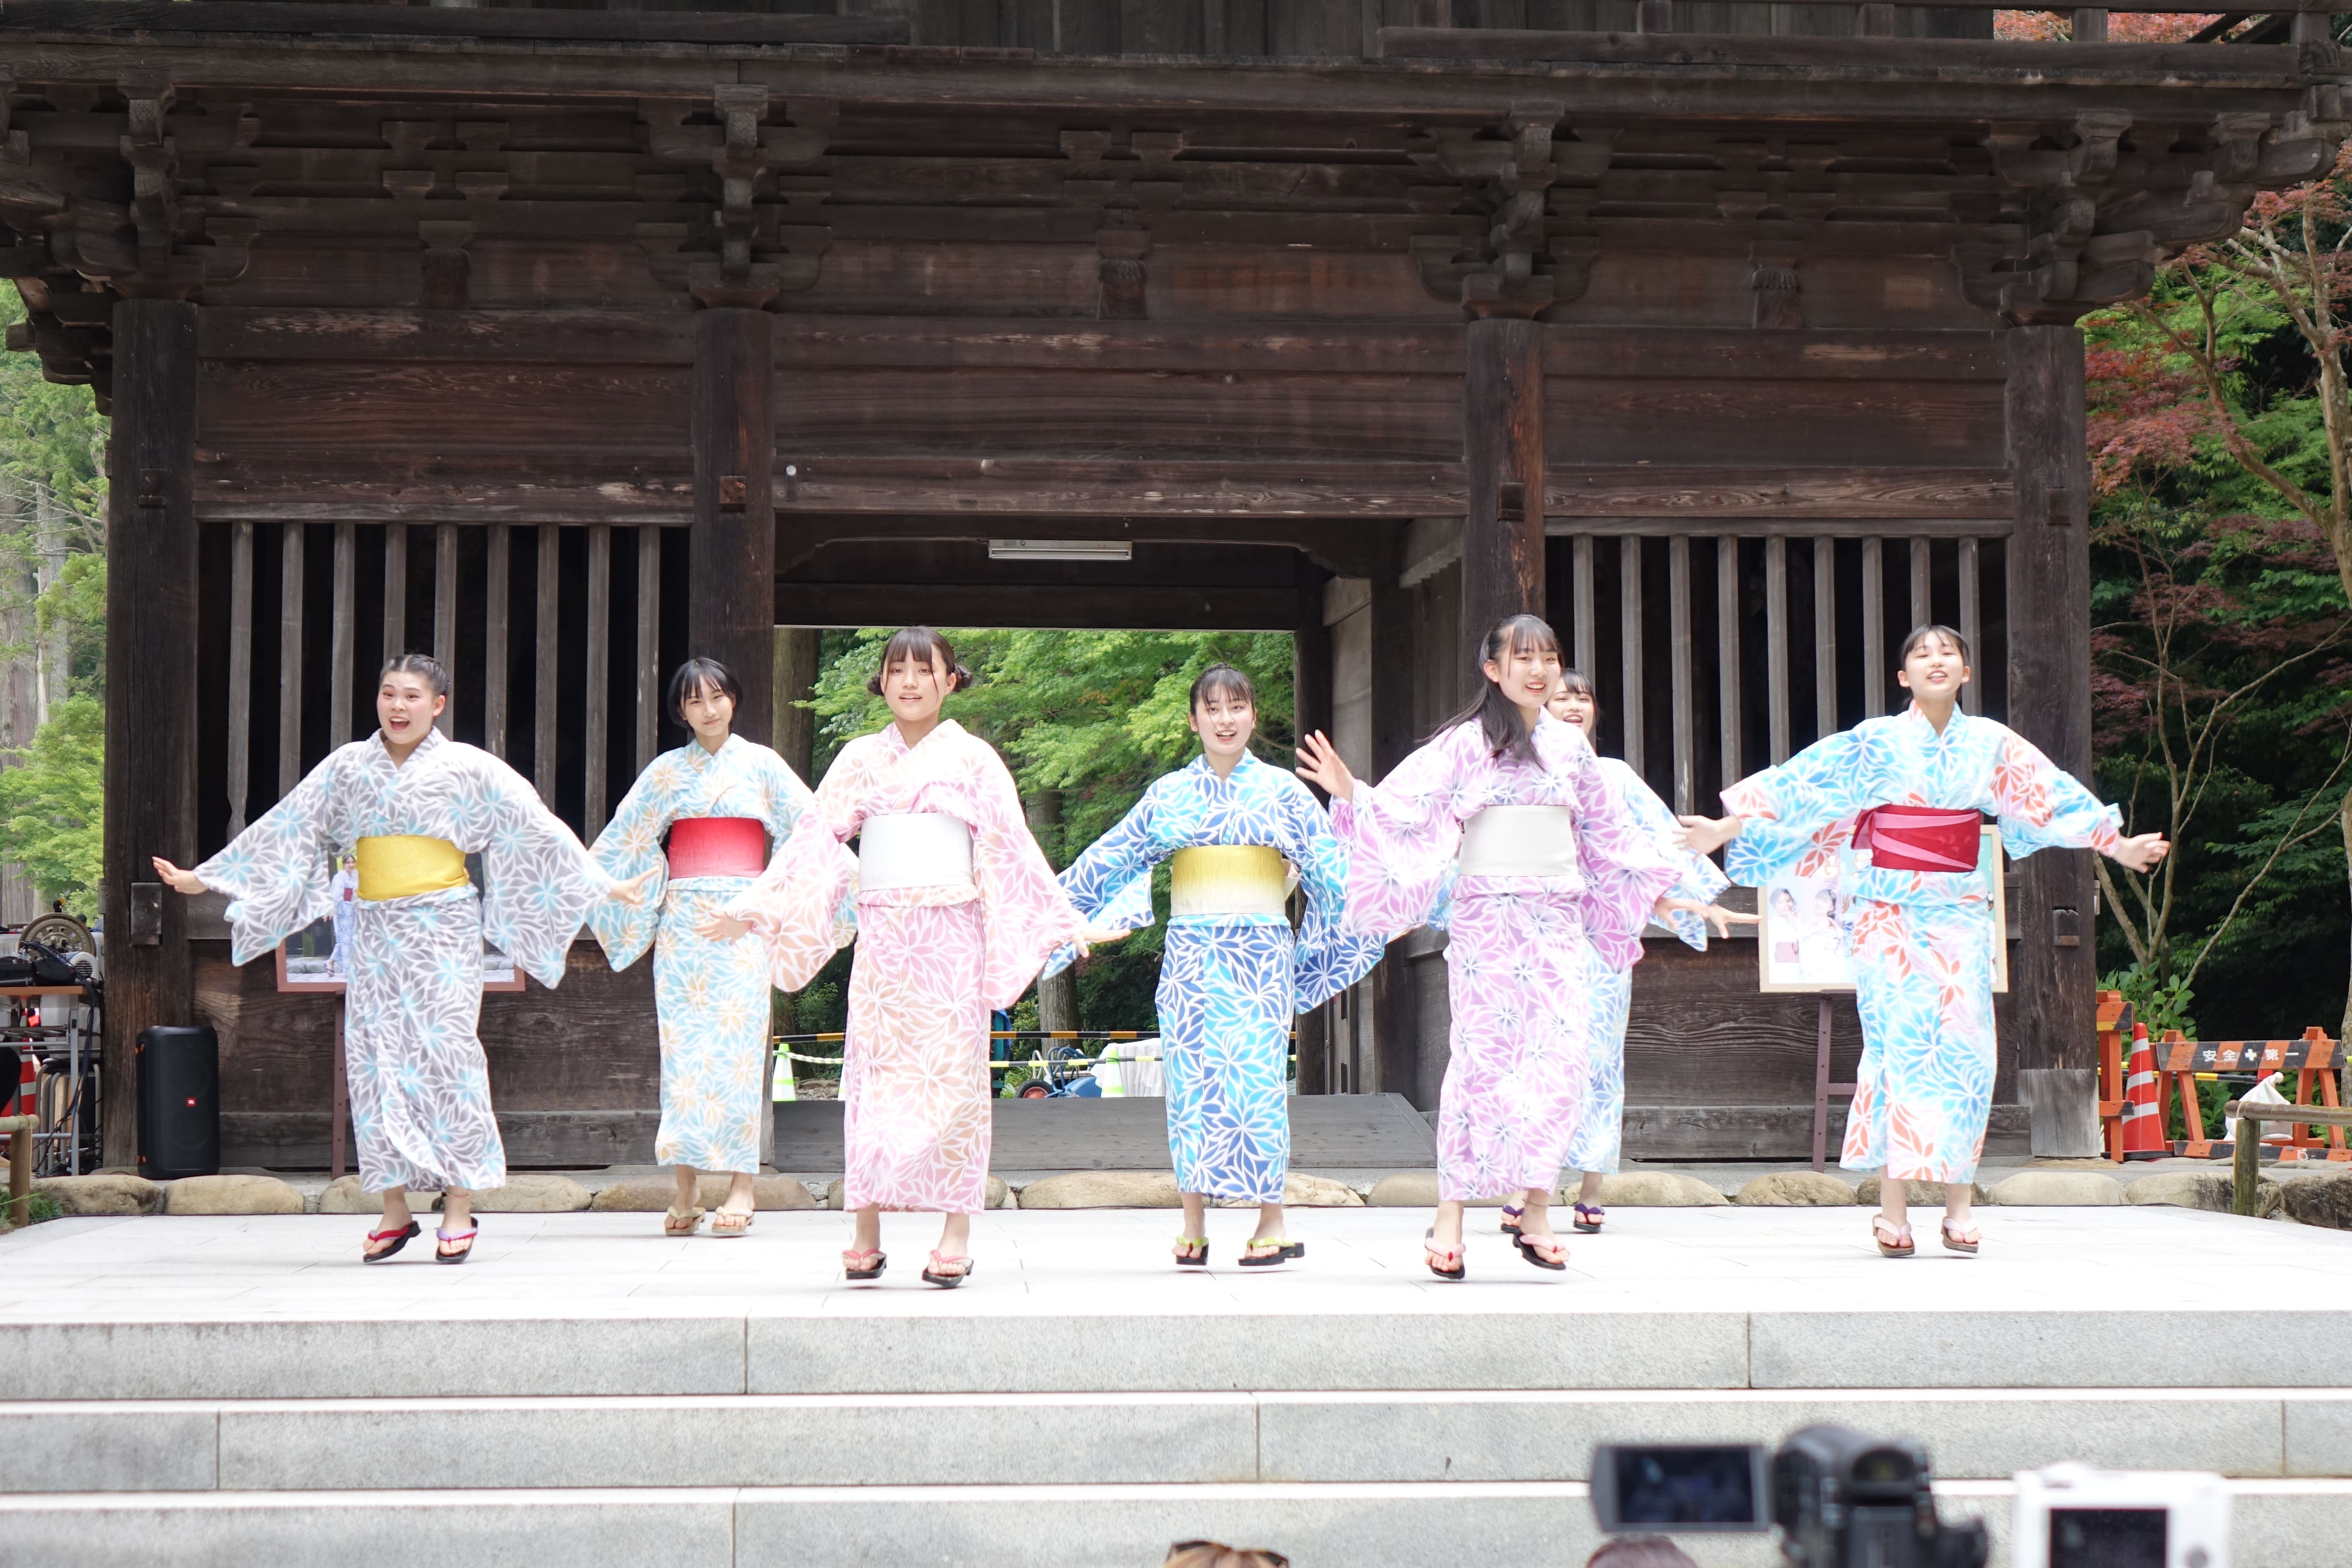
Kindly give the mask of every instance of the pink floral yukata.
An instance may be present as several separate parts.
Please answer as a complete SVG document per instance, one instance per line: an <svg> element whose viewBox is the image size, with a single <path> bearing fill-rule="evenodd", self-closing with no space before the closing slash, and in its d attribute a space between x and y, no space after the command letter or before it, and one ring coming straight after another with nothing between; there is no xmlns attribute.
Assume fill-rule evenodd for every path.
<svg viewBox="0 0 2352 1568"><path fill-rule="evenodd" d="M1492 757L1475 720L1444 731L1406 759L1376 787L1359 781L1353 801L1333 802L1333 826L1352 852L1344 924L1382 935L1412 929L1428 920L1452 869L1465 822L1489 805L1554 805L1574 813L1579 872L1561 876L1465 876L1454 879L1446 958L1452 1021L1437 1128L1440 1198L1462 1202L1555 1186L1581 1116L1590 1066L1591 994L1641 957L1641 934L1654 901L1679 879L1607 782L1581 731L1545 715L1531 736L1535 758Z"/></svg>
<svg viewBox="0 0 2352 1568"><path fill-rule="evenodd" d="M859 943L849 988L844 1075L845 1169L843 1207L970 1214L983 1209L992 1133L988 1013L1017 1001L1050 953L1076 938L1083 924L1025 826L1014 784L995 750L950 720L909 749L894 725L852 742L839 753L770 867L727 911L750 922L768 945L774 984L797 991L855 934ZM957 818L971 832L971 885L898 887L856 895L854 928L842 921L844 900L856 885L858 860L844 846L871 816L936 813Z"/></svg>

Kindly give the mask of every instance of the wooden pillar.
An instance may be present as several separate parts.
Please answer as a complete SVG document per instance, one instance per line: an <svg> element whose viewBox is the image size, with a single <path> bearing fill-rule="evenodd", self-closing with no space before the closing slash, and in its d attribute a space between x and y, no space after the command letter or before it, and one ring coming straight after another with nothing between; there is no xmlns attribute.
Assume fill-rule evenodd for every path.
<svg viewBox="0 0 2352 1568"><path fill-rule="evenodd" d="M1298 597L1294 633L1294 732L1300 737L1318 731L1328 735L1333 729L1335 708L1335 669L1331 634L1324 616L1327 574L1302 552L1294 558ZM1309 1012L1296 1016L1298 1093L1329 1093L1333 1086L1331 1042L1335 1002L1328 1001Z"/></svg>
<svg viewBox="0 0 2352 1568"><path fill-rule="evenodd" d="M2010 725L2063 768L2089 783L2091 742L2086 465L2083 335L2074 326L2034 324L2011 330L2006 404L2008 452L2015 486L2015 524L2009 546ZM2091 1157L2101 1152L2097 1113L2091 851L2042 850L2016 866L2018 939L2011 950L2010 1029L2020 1067L2020 1096L2029 1109L2032 1152L2037 1156Z"/></svg>
<svg viewBox="0 0 2352 1568"><path fill-rule="evenodd" d="M197 370L195 304L134 298L118 302L112 317L114 414L107 462L110 481L105 784L102 910L109 940L101 1117L105 1163L127 1165L136 1161L134 1046L139 1032L152 1025L195 1023L185 900L163 891L149 860L157 854L186 866L197 859L195 797L198 550L193 500Z"/></svg>
<svg viewBox="0 0 2352 1568"><path fill-rule="evenodd" d="M688 655L719 658L736 677L744 690L733 728L746 739L766 743L772 739L774 644L774 520L771 489L773 447L772 318L761 310L713 306L698 313L690 401L695 464L693 516L689 546Z"/></svg>
<svg viewBox="0 0 2352 1568"><path fill-rule="evenodd" d="M1474 652L1490 627L1507 616L1544 610L1542 328L1532 320L1485 318L1467 324L1464 414L1468 507L1463 539L1463 637L1474 653L1467 679L1478 679Z"/></svg>
<svg viewBox="0 0 2352 1568"><path fill-rule="evenodd" d="M1369 642L1371 649L1371 777L1382 778L1413 749L1413 673L1419 657L1448 657L1445 650L1417 649L1414 643L1409 591L1401 585L1405 528L1399 524L1385 545L1371 577ZM1424 1044L1420 1038L1412 968L1402 942L1391 943L1372 974L1371 1011L1377 1075L1365 1088L1416 1098ZM1540 523L1535 536L1532 606L1540 609L1543 584Z"/></svg>
<svg viewBox="0 0 2352 1568"><path fill-rule="evenodd" d="M819 671L820 633L816 628L782 626L774 629L772 746L799 776L813 786L818 782L813 774L815 718L812 710L795 705L811 699Z"/></svg>

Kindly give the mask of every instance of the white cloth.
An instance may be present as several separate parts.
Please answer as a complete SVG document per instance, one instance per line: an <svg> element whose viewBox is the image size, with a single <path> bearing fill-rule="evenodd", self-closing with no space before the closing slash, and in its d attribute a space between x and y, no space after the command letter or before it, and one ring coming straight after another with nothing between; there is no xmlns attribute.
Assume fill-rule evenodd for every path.
<svg viewBox="0 0 2352 1568"><path fill-rule="evenodd" d="M860 827L857 889L863 893L908 887L941 887L974 889L971 828L958 817L940 813L881 814L866 817Z"/></svg>
<svg viewBox="0 0 2352 1568"><path fill-rule="evenodd" d="M1484 807L1465 823L1457 860L1458 873L1466 877L1561 877L1577 875L1580 869L1573 809L1557 805L1499 805Z"/></svg>

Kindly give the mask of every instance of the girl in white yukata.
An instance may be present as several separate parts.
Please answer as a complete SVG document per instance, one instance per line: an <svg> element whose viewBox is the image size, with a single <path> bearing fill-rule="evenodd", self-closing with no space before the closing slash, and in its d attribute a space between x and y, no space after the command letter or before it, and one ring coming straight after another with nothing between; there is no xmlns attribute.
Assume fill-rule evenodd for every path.
<svg viewBox="0 0 2352 1568"><path fill-rule="evenodd" d="M1982 1237L1969 1222L1972 1182L1984 1139L1997 1063L1992 994L1995 931L1989 879L1980 862L1982 813L1999 816L2000 847L2016 858L2050 847L2094 847L2137 872L2154 867L2169 847L2159 833L2123 837L2117 813L2005 725L1958 711L1958 695L1970 678L1967 641L1949 626L1919 626L1905 642L1896 679L1913 697L1903 714L1869 719L1723 791L1724 818L1683 817L1685 847L1700 855L1728 845L1725 867L1734 881L1757 886L1790 871L1811 877L1835 865L1846 897L1841 922L1853 969L1864 1043L1840 1163L1848 1169L1885 1171L1874 1238L1884 1256L1907 1258L1916 1251L1906 1215L1910 1181L1946 1185L1941 1244L1951 1252L1976 1254Z"/></svg>
<svg viewBox="0 0 2352 1568"><path fill-rule="evenodd" d="M406 1197L412 1186L443 1190L436 1260L462 1264L470 1255L472 1192L506 1185L506 1164L478 1030L486 937L543 985L556 986L584 914L604 900L641 900L646 879L615 882L520 775L485 751L446 739L433 725L448 703L449 677L435 658L407 653L387 662L377 690L378 732L334 750L283 799L212 858L190 871L154 857L157 874L183 895L217 889L228 896L234 963L245 963L332 910L337 856L355 854L358 878L349 966L345 1055L362 1190L383 1194L383 1219L362 1246L364 1262L387 1260L420 1232ZM465 862L480 854L487 889L478 900Z"/></svg>
<svg viewBox="0 0 2352 1568"><path fill-rule="evenodd" d="M1619 1170L1624 1106L1624 1048L1630 1013L1632 968L1614 968L1590 994L1591 1021L1588 1027L1591 1064L1580 1122L1567 1156L1568 1166L1580 1173L1572 1222L1579 1233L1598 1234L1606 1218L1598 1200L1603 1177ZM1683 872L1674 895L1701 908L1674 910L1667 918L1672 930L1688 946L1705 952L1710 926L1726 936L1731 924L1756 924L1758 915L1727 910L1714 901L1730 883L1711 860L1683 849L1675 816L1629 764L1613 757L1597 757L1598 767L1630 816L1648 835L1659 854ZM1552 716L1593 737L1601 713L1591 680L1580 670L1567 669L1547 705ZM1514 1234L1520 1211L1507 1205L1502 1229Z"/></svg>
<svg viewBox="0 0 2352 1568"><path fill-rule="evenodd" d="M614 877L653 877L647 901L639 907L600 906L588 918L615 970L625 969L652 945L662 1065L660 1122L654 1160L675 1166L676 1194L663 1226L670 1236L692 1236L705 1217L698 1200L699 1170L730 1174L730 1191L709 1223L713 1237L740 1237L752 1225L772 999L764 947L749 934L722 942L705 940L696 928L751 886L814 796L777 752L730 732L741 687L719 661L695 658L679 666L668 686L668 708L694 736L688 744L656 758L638 778L593 848L599 862Z"/></svg>

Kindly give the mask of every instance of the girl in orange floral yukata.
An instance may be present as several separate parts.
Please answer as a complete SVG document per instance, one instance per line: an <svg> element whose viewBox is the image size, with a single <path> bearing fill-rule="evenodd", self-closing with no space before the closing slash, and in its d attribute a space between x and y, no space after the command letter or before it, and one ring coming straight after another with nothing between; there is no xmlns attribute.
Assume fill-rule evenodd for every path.
<svg viewBox="0 0 2352 1568"><path fill-rule="evenodd" d="M1874 1237L1885 1256L1909 1257L1916 1250L1906 1218L1906 1180L1947 1184L1941 1243L1950 1251L1975 1254L1982 1237L1969 1221L1971 1188L1986 1131L1997 1061L1992 994L1995 934L1989 874L1979 857L1981 813L1998 816L2000 845L2015 859L2050 847L2095 848L2136 871L2151 868L2168 848L2159 834L2121 837L2118 814L2005 725L1958 710L1959 689L1969 680L1968 643L1956 630L1931 624L1906 639L1897 679L1913 696L1904 713L1865 720L1724 791L1725 818L1682 817L1686 847L1702 855L1727 845L1726 869L1734 882L1759 887L1792 868L1806 875L1835 861L1848 896L1840 921L1853 966L1864 1045L1840 1163L1885 1173Z"/></svg>

